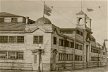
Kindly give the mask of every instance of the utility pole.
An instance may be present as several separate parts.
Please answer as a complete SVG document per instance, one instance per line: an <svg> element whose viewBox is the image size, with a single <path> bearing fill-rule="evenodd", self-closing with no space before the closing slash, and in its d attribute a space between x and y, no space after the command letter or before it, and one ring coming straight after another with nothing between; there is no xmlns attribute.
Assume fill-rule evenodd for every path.
<svg viewBox="0 0 108 72"><path fill-rule="evenodd" d="M41 54L42 50L40 49L38 49L39 55L39 61L38 72L41 72L40 66L41 62Z"/></svg>

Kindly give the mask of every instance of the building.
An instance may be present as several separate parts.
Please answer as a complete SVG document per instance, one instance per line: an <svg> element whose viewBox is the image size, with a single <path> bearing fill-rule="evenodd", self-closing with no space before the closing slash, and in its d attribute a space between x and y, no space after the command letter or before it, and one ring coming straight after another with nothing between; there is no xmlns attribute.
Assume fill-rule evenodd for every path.
<svg viewBox="0 0 108 72"><path fill-rule="evenodd" d="M16 15L4 12L1 12L0 15L0 69L12 69L29 70L49 72L51 71L68 70L78 69L97 66L105 66L106 62L106 47L98 44L92 34L94 32L92 32L90 27L91 25L91 19L82 11L80 11L80 12L76 14L77 18L77 24L76 28L60 28L51 23L51 22L48 18L42 17L34 21L27 17ZM103 60L102 58L104 58L104 62Z"/></svg>

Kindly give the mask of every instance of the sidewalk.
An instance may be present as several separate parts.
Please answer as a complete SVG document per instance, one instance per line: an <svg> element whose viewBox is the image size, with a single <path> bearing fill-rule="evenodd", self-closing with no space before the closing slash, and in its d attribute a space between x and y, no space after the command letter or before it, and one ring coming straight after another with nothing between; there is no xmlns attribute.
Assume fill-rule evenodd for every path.
<svg viewBox="0 0 108 72"><path fill-rule="evenodd" d="M78 70L66 71L51 71L54 72L108 72L108 67L98 67L100 68L96 67L98 68L90 68ZM27 71L15 70L0 70L0 72L37 72L35 71Z"/></svg>
<svg viewBox="0 0 108 72"><path fill-rule="evenodd" d="M76 70L68 71L57 71L59 72L108 72L108 67L96 67L92 68L89 68ZM56 72L56 71L52 71L55 72Z"/></svg>

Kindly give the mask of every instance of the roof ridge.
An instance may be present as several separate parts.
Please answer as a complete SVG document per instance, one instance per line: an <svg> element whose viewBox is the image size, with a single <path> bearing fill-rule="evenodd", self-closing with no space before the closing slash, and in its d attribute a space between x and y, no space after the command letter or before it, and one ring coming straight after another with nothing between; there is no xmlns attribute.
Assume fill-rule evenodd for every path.
<svg viewBox="0 0 108 72"><path fill-rule="evenodd" d="M0 17L25 17L23 16L17 15L5 12L0 12Z"/></svg>

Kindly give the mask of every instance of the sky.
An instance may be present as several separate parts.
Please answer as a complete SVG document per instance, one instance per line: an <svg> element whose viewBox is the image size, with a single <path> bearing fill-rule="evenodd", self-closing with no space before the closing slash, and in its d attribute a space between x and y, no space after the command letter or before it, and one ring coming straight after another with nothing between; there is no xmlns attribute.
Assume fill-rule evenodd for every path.
<svg viewBox="0 0 108 72"><path fill-rule="evenodd" d="M108 37L108 31L107 16L108 16L107 13L107 0L82 0L82 9L92 20L92 26L93 36L97 39L95 40L101 44L103 43L104 39L108 39L107 35ZM72 28L76 26L76 13L78 13L81 9L81 0L46 0L45 2L49 7L53 6L53 7L52 11L51 16L45 16L50 19L53 24L59 27L64 28ZM43 0L0 0L0 12L6 12L18 15L23 15L21 16L29 17L34 20L36 21L39 18L43 16ZM93 9L95 11L89 12L87 11L87 8Z"/></svg>

